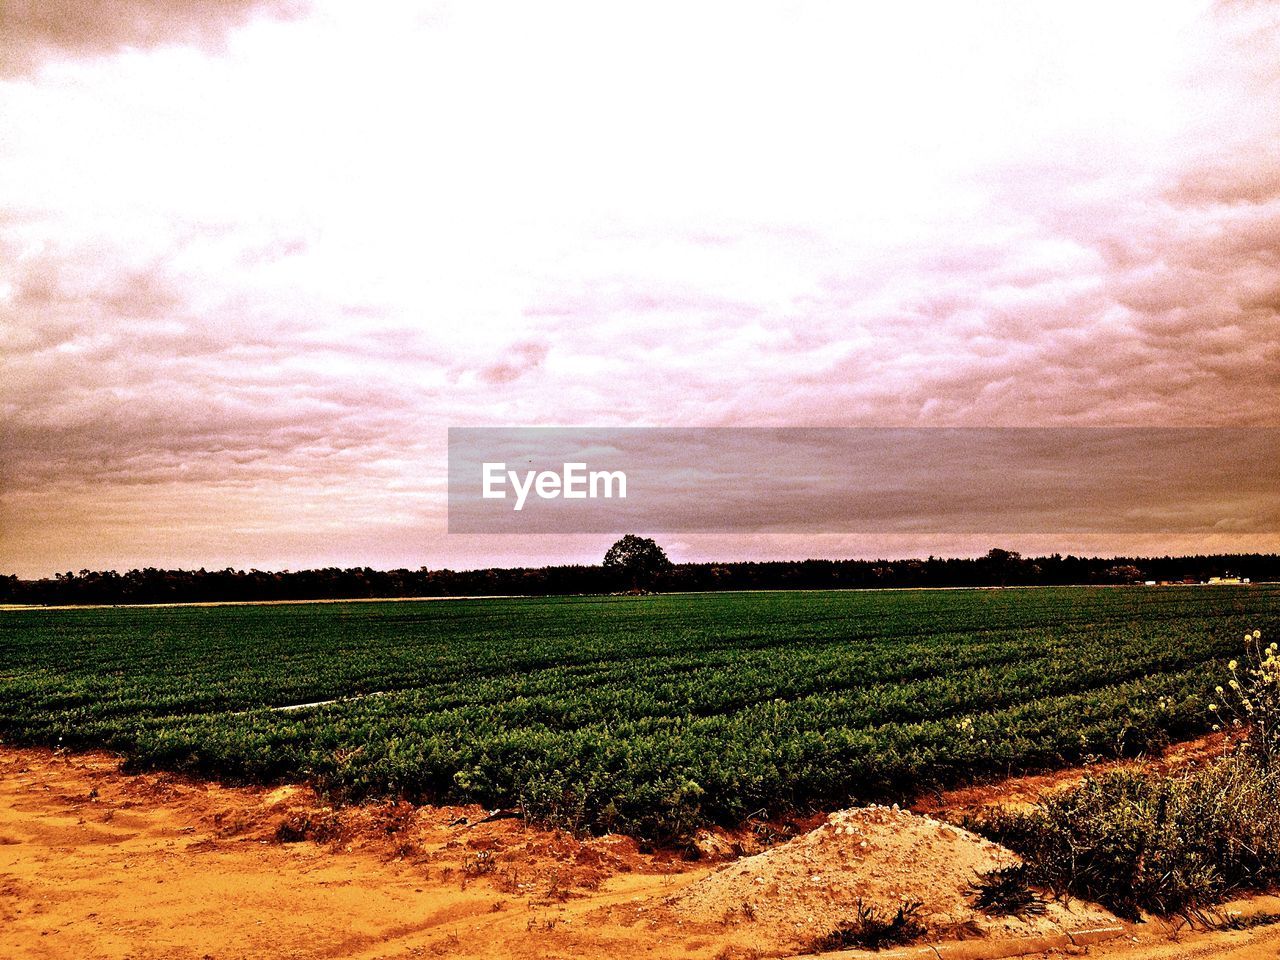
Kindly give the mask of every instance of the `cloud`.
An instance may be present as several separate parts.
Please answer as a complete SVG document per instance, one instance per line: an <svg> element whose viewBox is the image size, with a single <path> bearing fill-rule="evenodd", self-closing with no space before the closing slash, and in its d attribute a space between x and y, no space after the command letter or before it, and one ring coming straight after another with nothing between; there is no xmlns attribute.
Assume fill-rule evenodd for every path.
<svg viewBox="0 0 1280 960"><path fill-rule="evenodd" d="M480 371L480 378L490 384L502 384L509 383L540 367L545 359L550 347L544 343L518 343L511 348L506 358L485 367Z"/></svg>
<svg viewBox="0 0 1280 960"><path fill-rule="evenodd" d="M10 70L0 86L0 397L5 429L0 563L71 567L90 541L119 561L300 558L447 558L458 566L520 547L444 537L444 436L449 425L1269 425L1277 414L1280 227L1280 41L1274 4L1181 2L1057 7L909 4L900 10L817 3L788 9L655 4L631 15L571 2L518 11L507 4L357 6L316 3L9 4Z"/></svg>
<svg viewBox="0 0 1280 960"><path fill-rule="evenodd" d="M1225 526L1241 532L1280 534L1280 496L1269 468L1279 454L1280 433L1273 428L1132 428L950 429L897 427L861 429L539 429L450 431L450 530L519 534L617 531L813 532L988 532L992 534L1093 532L1128 533L1213 531ZM511 470L561 472L562 464L577 463L626 473L626 502L533 498L516 512L507 501L481 496L481 464L505 462Z"/></svg>
<svg viewBox="0 0 1280 960"><path fill-rule="evenodd" d="M371 371L417 356L423 380L431 362L409 336L397 337L394 328L363 334L334 327L326 333L289 317L265 318L260 306L227 293L217 305L218 323L207 323L193 300L189 277L178 276L162 262L133 267L113 261L111 249L93 248L15 257L8 305L13 324L5 356L6 490L63 489L85 493L105 487L170 483L256 482L301 477L322 469L334 484L355 485L371 474L383 479L380 465L407 453L403 424L430 394L430 388L402 377L370 377ZM211 281L201 284L202 300L210 299Z"/></svg>
<svg viewBox="0 0 1280 960"><path fill-rule="evenodd" d="M0 8L0 63L5 65L2 73L29 73L50 59L94 57L129 49L144 49L167 45L186 45L217 49L229 31L257 16L290 17L301 15L306 6L303 0L12 0Z"/></svg>

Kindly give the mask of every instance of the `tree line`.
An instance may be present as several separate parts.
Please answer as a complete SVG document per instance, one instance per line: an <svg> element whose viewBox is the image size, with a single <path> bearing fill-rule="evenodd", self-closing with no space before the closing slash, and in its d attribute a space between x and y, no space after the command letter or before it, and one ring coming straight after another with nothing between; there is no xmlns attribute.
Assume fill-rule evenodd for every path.
<svg viewBox="0 0 1280 960"><path fill-rule="evenodd" d="M648 590L660 592L733 590L1120 584L1146 581L1195 582L1228 575L1259 581L1280 580L1280 554L1245 554L1147 557L1081 557L1057 554L1033 558L996 548L981 557L880 560L827 560L670 563L652 554L627 552L620 562L618 549L626 537L612 548L609 562L599 565L563 565L462 570L421 568L382 570L366 567L268 571L255 569L171 570L148 567L125 572L81 570L33 580L0 575L0 602L39 604L109 604L456 596L596 594Z"/></svg>

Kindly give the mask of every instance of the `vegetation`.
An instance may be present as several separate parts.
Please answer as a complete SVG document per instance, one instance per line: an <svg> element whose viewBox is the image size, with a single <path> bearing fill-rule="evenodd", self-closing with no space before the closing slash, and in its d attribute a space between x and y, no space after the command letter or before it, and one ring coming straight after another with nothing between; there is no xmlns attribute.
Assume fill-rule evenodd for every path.
<svg viewBox="0 0 1280 960"><path fill-rule="evenodd" d="M307 777L340 800L375 795L421 800L470 800L581 829L616 829L659 840L683 839L701 824L739 822L754 812L903 800L923 790L980 775L1062 764L1093 754L1133 754L1208 726L1215 682L1212 664L1231 656L1245 627L1276 628L1278 588L1260 586L1150 590L1074 589L703 594L673 596L0 611L0 736L9 742L117 749L138 765L264 782ZM1136 783L1127 789L1162 818L1158 795ZM1077 804L1050 815L1069 826L1088 811ZM280 707L330 700L341 702L292 711ZM1196 794L1185 801L1212 807L1210 798Z"/></svg>
<svg viewBox="0 0 1280 960"><path fill-rule="evenodd" d="M1235 659L1230 664L1232 707L1210 702L1208 711L1233 710L1248 718L1245 736L1229 754L1203 768L1172 776L1140 771L1122 771L1088 779L1028 811L1000 812L974 826L1023 855L1030 882L1102 903L1123 916L1135 916L1141 910L1163 913L1192 911L1221 900L1236 890L1268 889L1280 882L1280 768L1276 767L1280 674L1274 643L1263 649L1258 631L1246 635L1248 663L1243 672ZM1215 694L1222 700L1225 687L1218 686Z"/></svg>
<svg viewBox="0 0 1280 960"><path fill-rule="evenodd" d="M331 568L296 571L135 569L122 574L114 571L69 571L41 581L0 576L0 603L89 604L421 597L431 596L558 595L613 592L630 584L620 580L615 569L602 565L462 570ZM1144 579L1197 582L1229 572L1257 581L1280 581L1280 556L1259 554L1138 558L1093 558L1057 555L1027 559L1014 552L994 549L981 558L939 558L892 560L819 560L760 562L664 564L645 587L659 592L732 590L1124 584Z"/></svg>
<svg viewBox="0 0 1280 960"><path fill-rule="evenodd" d="M1216 731L1227 725L1244 732L1241 749L1252 756L1266 772L1280 772L1280 644L1274 641L1263 647L1261 631L1255 630L1245 636L1245 665L1234 659L1227 664L1229 676L1226 688L1219 684L1215 689L1217 702L1210 704L1209 709L1220 722L1213 727Z"/></svg>
<svg viewBox="0 0 1280 960"><path fill-rule="evenodd" d="M1023 863L992 870L979 874L971 890L975 908L990 915L1023 917L1043 914L1046 909L1046 902L1034 888L1031 872Z"/></svg>
<svg viewBox="0 0 1280 960"><path fill-rule="evenodd" d="M672 568L665 551L653 540L628 534L613 544L606 553L602 565L605 570L615 575L624 583L634 589L647 589L655 585L660 575Z"/></svg>
<svg viewBox="0 0 1280 960"><path fill-rule="evenodd" d="M892 916L885 916L875 908L858 900L855 906L855 919L841 923L831 932L817 939L811 946L817 952L823 952L857 948L861 949L878 950L892 946L909 945L924 937L928 931L920 916L922 902L909 900L900 905Z"/></svg>
<svg viewBox="0 0 1280 960"><path fill-rule="evenodd" d="M978 828L1018 852L1027 863L1034 884L1104 904L1122 916L1135 917L1140 909L1158 913L1183 912L1217 902L1238 889L1265 889L1280 881L1280 784L1249 755L1241 753L1178 777L1129 770L1089 779L1029 811L1002 812L991 817Z"/></svg>

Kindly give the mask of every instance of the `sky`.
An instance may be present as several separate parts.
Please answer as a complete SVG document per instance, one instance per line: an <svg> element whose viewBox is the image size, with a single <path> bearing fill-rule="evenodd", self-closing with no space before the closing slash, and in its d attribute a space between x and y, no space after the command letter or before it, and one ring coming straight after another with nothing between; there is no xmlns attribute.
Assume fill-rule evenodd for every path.
<svg viewBox="0 0 1280 960"><path fill-rule="evenodd" d="M33 576L68 570L136 567L474 566L599 560L610 537L449 535L446 531L447 429L451 426L1270 426L1280 411L1280 4L1238 0L902 2L357 3L352 0L9 0L0 14L0 571ZM682 535L663 540L675 560L984 553L992 539L942 535ZM1129 536L1042 534L1000 540L1025 552L1194 552L1280 549L1277 535Z"/></svg>

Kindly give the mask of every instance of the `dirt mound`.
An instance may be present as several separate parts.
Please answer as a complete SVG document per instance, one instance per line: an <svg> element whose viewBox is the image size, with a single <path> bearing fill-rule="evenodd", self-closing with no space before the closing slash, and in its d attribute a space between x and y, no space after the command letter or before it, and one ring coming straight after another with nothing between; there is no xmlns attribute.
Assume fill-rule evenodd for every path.
<svg viewBox="0 0 1280 960"><path fill-rule="evenodd" d="M1026 919L986 917L971 906L969 890L979 873L1019 863L1013 852L957 827L894 807L871 806L834 813L824 825L786 844L738 861L698 881L667 901L667 906L678 915L697 922L752 923L762 937L780 948L806 945L854 917L858 901L890 917L903 903L920 902L919 917L936 937L991 936L1022 936L1115 921L1107 912L1093 905L1048 903L1045 915Z"/></svg>
<svg viewBox="0 0 1280 960"><path fill-rule="evenodd" d="M227 786L168 774L123 774L115 757L0 746L0 958L94 957L109 960L201 957L384 960L439 957L467 960L643 957L647 960L721 960L785 956L807 949L811 931L849 917L846 903L881 895L887 908L898 894L918 897L934 912L932 936L948 936L936 924L963 881L945 863L959 850L986 849L999 862L1013 862L1012 855L943 824L882 809L847 811L811 834L826 818L750 823L737 831L721 832L699 862L686 861L676 852L644 853L627 837L574 838L474 807L417 807L388 802L333 810L304 785L266 789ZM1229 956L1235 960L1275 960L1280 931L1264 925L1209 934L1154 922L1133 928L1133 935L1088 951L1120 960ZM1105 915L1077 904L1071 913L1056 904L1036 928L1092 926ZM708 858L759 845L802 831L792 843L710 873ZM771 911L764 890L772 883L785 898ZM950 841L934 836L946 828L957 834ZM980 920L993 936L1001 926Z"/></svg>

